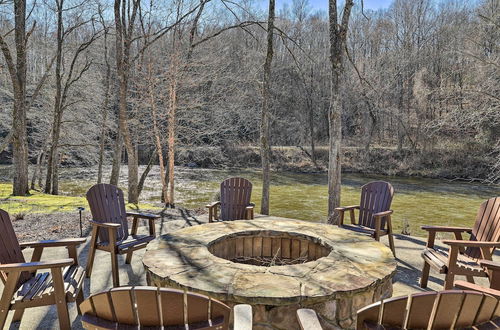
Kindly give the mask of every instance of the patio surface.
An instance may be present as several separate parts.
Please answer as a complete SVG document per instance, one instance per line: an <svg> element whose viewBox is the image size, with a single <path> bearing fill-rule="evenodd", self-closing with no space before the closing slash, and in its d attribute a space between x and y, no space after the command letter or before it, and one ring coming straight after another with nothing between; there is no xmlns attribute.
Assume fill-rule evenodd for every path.
<svg viewBox="0 0 500 330"><path fill-rule="evenodd" d="M404 295L422 290L418 284L423 263L420 253L425 245L425 238L400 235L395 235L395 241L398 265L395 277L393 296ZM110 255L107 253L97 250L91 280L85 279L84 294L86 298L91 294L106 290L112 287ZM20 324L16 323L11 324L10 329L59 329L55 306L27 309ZM146 249L135 251L131 265L124 265L125 256L119 256L120 281L121 285L146 285L145 271L141 260ZM193 216L183 210L172 217L173 211L169 210L168 217L164 217L157 220L157 234L164 234L184 227L196 225L207 222L207 215ZM56 258L66 258L67 254L65 248L51 248L44 250L42 260L48 260ZM431 271L428 290L438 290L442 288L444 276ZM73 329L83 329L74 304L69 304L70 319ZM90 238L86 243L79 248L79 263L86 266ZM25 250L25 259L30 260L32 250ZM257 216L255 218L264 219L284 219L273 217ZM10 324L13 312L10 312L6 325ZM476 283L487 285L486 280L480 279ZM387 237L383 237L381 242L387 245ZM500 257L496 254L493 259L500 261ZM0 281L0 292L4 290ZM146 227L141 227L139 231L146 230Z"/></svg>

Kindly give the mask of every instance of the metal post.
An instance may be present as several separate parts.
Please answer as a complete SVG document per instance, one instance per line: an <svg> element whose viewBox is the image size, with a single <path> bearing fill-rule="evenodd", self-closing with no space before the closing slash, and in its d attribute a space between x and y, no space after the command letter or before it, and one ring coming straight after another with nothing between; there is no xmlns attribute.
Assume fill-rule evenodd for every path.
<svg viewBox="0 0 500 330"><path fill-rule="evenodd" d="M80 233L80 237L83 237L83 233L82 216L82 211L83 211L86 209L82 207L78 207L79 213L79 217Z"/></svg>

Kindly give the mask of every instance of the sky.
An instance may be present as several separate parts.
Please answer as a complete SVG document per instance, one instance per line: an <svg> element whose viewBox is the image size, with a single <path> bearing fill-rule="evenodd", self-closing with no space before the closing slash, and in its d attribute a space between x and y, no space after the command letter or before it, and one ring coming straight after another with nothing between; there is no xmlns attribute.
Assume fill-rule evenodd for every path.
<svg viewBox="0 0 500 330"><path fill-rule="evenodd" d="M388 8L392 1L393 0L364 0L364 8L367 9L377 10L378 9ZM311 6L313 10L327 10L328 6L328 0L309 0ZM276 7L279 10L284 3L291 3L291 0L277 0ZM355 5L359 5L360 1L355 1Z"/></svg>

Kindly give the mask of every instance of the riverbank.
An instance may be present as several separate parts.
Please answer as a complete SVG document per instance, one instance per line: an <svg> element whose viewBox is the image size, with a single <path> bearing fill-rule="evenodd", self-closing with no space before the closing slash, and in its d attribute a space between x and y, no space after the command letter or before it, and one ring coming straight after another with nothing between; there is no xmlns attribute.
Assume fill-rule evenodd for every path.
<svg viewBox="0 0 500 330"><path fill-rule="evenodd" d="M367 153L363 148L351 147L343 147L342 172L347 173L409 177L435 178L442 179L474 182L500 183L500 181L491 177L492 166L499 155L472 148L471 150L437 149L426 152L416 152L405 149L401 151L389 148L373 147ZM200 147L178 148L176 155L176 164L183 166L224 169L231 168L261 167L260 152L259 147L249 146L231 147ZM271 166L276 171L288 171L304 173L321 173L326 172L328 164L328 148L324 146L316 146L313 160L310 148L288 146L284 147L276 146L272 147Z"/></svg>

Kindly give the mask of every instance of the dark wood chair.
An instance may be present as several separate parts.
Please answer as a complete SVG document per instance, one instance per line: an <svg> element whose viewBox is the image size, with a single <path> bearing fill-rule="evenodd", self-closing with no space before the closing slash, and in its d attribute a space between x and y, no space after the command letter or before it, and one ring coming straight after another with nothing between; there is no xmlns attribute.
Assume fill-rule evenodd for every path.
<svg viewBox="0 0 500 330"><path fill-rule="evenodd" d="M249 220L254 218L254 204L250 202L252 189L252 183L244 178L234 177L235 178L230 178L223 181L220 186L220 201L214 202L206 206L209 212L209 222L213 222L213 220L220 220L224 221L231 220L238 220L242 219ZM220 218L218 215L217 207L220 206Z"/></svg>
<svg viewBox="0 0 500 330"><path fill-rule="evenodd" d="M424 261L420 286L423 288L427 287L430 267L434 268L440 273L445 275L444 289L449 289L453 288L454 278L457 275L465 275L468 281L473 283L473 277L485 277L488 275L478 263L478 259L492 260L492 255L495 249L500 246L500 197L495 197L488 200L482 203L477 214L475 223L473 228L452 227L440 226L423 226L422 229L428 231L428 239L426 247L422 254ZM450 247L447 251L439 249L434 246L435 238L437 232L444 232L453 233L456 239L454 240L443 240L442 242ZM461 234L465 232L471 235L469 240L463 240Z"/></svg>
<svg viewBox="0 0 500 330"><path fill-rule="evenodd" d="M77 246L85 242L85 238L66 239L19 243L16 236L8 213L0 208L0 277L4 285L3 291L0 300L0 329L4 329L9 310L14 310L13 321L21 321L25 308L37 307L51 305L56 305L61 329L70 329L70 323L67 302L81 303L83 299L83 291L84 269L78 265L77 252ZM43 249L49 247L66 247L70 258L47 261L40 261ZM27 248L34 248L31 262L26 262L21 250ZM50 270L50 272L37 273L37 270Z"/></svg>
<svg viewBox="0 0 500 330"><path fill-rule="evenodd" d="M467 282L462 280L457 280L454 282L454 286L459 289L477 291L492 295L493 296L500 299L500 264L492 261L486 260L480 260L478 263L486 272L488 276L490 284L489 288L478 285L474 283Z"/></svg>
<svg viewBox="0 0 500 330"><path fill-rule="evenodd" d="M110 253L112 269L113 286L119 286L118 255L127 254L125 263L130 264L133 252L138 249L145 248L149 242L155 238L155 220L161 216L153 214L131 212L127 212L125 208L124 198L122 190L113 185L107 184L97 184L90 188L86 195L92 214L92 218L91 222L92 226L91 242L86 270L86 276L90 278L96 250L102 250ZM149 222L149 235L137 235L139 218L147 219ZM127 217L133 217L132 227L129 235Z"/></svg>
<svg viewBox="0 0 500 330"><path fill-rule="evenodd" d="M438 329L456 329L474 327L474 329L492 329L500 327L500 315L499 300L491 295L472 291L448 290L450 291L416 293L411 295L387 299L362 308L357 313L356 329ZM302 330L316 330L321 329L316 314L313 310L303 310L299 309L296 313Z"/></svg>
<svg viewBox="0 0 500 330"><path fill-rule="evenodd" d="M338 225L343 228L369 235L379 242L381 236L388 235L389 244L394 256L396 256L393 235L391 216L393 212L390 208L394 194L394 190L391 184L383 181L374 181L363 185L361 189L361 198L360 205L356 205L336 208L335 210L339 212L339 221ZM351 224L344 224L344 213L349 210ZM358 222L356 224L354 210L359 210Z"/></svg>
<svg viewBox="0 0 500 330"><path fill-rule="evenodd" d="M180 290L151 287L120 287L96 294L91 296L80 305L83 327L87 329L142 329L148 327L159 329L228 329L231 311L230 307L217 300L212 299L206 296L194 293L188 293ZM245 330L252 328L251 305L235 305L234 329Z"/></svg>

